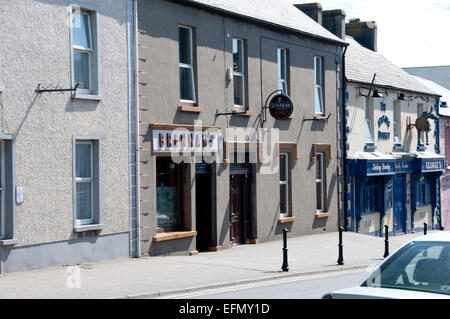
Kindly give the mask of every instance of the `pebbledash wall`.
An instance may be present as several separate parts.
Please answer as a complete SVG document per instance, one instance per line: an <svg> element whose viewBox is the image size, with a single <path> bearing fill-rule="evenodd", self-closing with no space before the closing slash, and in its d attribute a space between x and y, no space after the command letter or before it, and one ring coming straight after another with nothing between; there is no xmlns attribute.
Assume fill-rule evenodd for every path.
<svg viewBox="0 0 450 319"><path fill-rule="evenodd" d="M57 265L65 265L105 259L128 258L130 254L130 190L128 105L128 88L127 1L118 0L76 2L61 0L41 0L19 1L8 0L1 3L0 18L2 29L2 40L0 44L0 54L2 90L0 94L0 128L2 148L2 173L6 173L2 181L2 229L0 244L0 273ZM70 20L72 8L79 8L88 14L92 38L91 64L90 69L91 91L83 94L66 91L36 93L37 88L61 89L74 88ZM76 222L75 202L80 194L76 194L75 177L75 149L77 141L89 141L92 154L93 220L82 225Z"/></svg>
<svg viewBox="0 0 450 319"><path fill-rule="evenodd" d="M140 206L140 236L141 254L155 255L196 253L203 250L218 250L228 248L235 244L253 244L282 238L282 228L288 228L290 237L336 230L338 225L337 124L341 102L341 59L344 42L318 25L313 25L330 38L300 35L303 30L287 30L272 21L258 21L229 10L214 9L215 2L208 6L199 1L179 1L145 0L138 3L139 134ZM259 132L262 127L279 130L279 148L288 154L288 182L289 188L288 211L286 215L280 215L280 172L278 168L267 175L267 167L260 162L235 164L221 158L210 166L194 164L192 157L186 164L176 164L169 153L160 150L158 143L167 144L167 135L179 126L188 132L195 130L196 121L201 121L203 128L213 128L225 133L227 128L254 129ZM267 120L262 124L262 107L271 93L278 88L277 67L277 47L288 50L289 94L294 103L293 116L286 120L274 120L267 110ZM179 43L179 27L189 28L194 43L192 51L196 93L196 103L184 104L180 100L180 66ZM244 40L246 92L245 114L216 114L233 112L234 102L233 53L233 38ZM314 56L321 56L324 62L323 80L325 107L322 115L315 114L314 99ZM317 210L317 163L324 163L326 203L322 211ZM218 143L224 147L226 156L233 142L246 146L250 156L262 154L258 143L248 143L245 136L230 140L226 137ZM256 6L274 6L276 1L254 2ZM296 16L315 24L299 11ZM248 212L239 216L239 207ZM320 149L325 156L320 159L317 154ZM274 157L278 165L278 155Z"/></svg>

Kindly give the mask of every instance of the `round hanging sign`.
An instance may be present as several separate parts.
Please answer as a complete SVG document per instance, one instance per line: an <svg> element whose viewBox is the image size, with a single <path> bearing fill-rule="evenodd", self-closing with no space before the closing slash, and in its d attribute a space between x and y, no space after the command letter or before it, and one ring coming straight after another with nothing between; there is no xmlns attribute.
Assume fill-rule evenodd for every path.
<svg viewBox="0 0 450 319"><path fill-rule="evenodd" d="M292 115L294 106L292 101L290 97L284 94L278 94L273 97L270 101L269 106L269 110L272 117L278 120L283 120L288 118Z"/></svg>

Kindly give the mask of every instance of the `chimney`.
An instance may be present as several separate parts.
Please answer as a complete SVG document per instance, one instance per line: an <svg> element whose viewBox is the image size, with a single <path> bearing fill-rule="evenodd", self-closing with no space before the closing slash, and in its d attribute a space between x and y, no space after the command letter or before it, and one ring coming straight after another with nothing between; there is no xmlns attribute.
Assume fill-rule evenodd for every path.
<svg viewBox="0 0 450 319"><path fill-rule="evenodd" d="M377 25L375 21L362 22L358 19L355 19L350 21L350 22L346 24L346 34L353 37L355 40L363 46L373 51L377 51Z"/></svg>
<svg viewBox="0 0 450 319"><path fill-rule="evenodd" d="M346 14L344 10L340 9L334 10L327 10L322 12L322 26L335 35L345 41L346 26L345 22Z"/></svg>
<svg viewBox="0 0 450 319"><path fill-rule="evenodd" d="M319 3L307 3L305 4L294 4L295 7L300 10L314 20L319 24L322 25L322 5Z"/></svg>

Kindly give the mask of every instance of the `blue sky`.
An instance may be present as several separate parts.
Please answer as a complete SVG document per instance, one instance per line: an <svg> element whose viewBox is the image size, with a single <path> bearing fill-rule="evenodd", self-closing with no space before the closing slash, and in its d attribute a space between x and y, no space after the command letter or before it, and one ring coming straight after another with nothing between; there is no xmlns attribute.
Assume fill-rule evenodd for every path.
<svg viewBox="0 0 450 319"><path fill-rule="evenodd" d="M314 1L286 0L291 3L299 3L320 2L324 10L343 9L347 15L347 21L352 18L359 18L363 21L376 21L378 26L378 51L387 58L400 67L450 65L450 0L334 0Z"/></svg>

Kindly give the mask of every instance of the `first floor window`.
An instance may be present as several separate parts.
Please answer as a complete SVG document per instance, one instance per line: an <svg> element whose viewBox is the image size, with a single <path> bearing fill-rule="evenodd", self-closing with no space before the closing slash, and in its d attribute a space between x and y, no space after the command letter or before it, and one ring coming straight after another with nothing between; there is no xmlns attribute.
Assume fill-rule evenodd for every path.
<svg viewBox="0 0 450 319"><path fill-rule="evenodd" d="M196 102L196 94L194 62L194 54L193 33L193 29L188 27L183 26L179 26L179 61L180 83L180 100L190 102Z"/></svg>
<svg viewBox="0 0 450 319"><path fill-rule="evenodd" d="M277 53L278 75L278 88L282 93L287 95L289 94L288 89L288 59L287 54L288 56L288 50L283 48L277 48Z"/></svg>
<svg viewBox="0 0 450 319"><path fill-rule="evenodd" d="M327 211L326 204L326 185L325 162L325 155L326 157L325 151L316 151L316 163L315 161L316 169L316 202L317 212L321 213Z"/></svg>
<svg viewBox="0 0 450 319"><path fill-rule="evenodd" d="M245 97L246 85L245 73L246 63L246 57L244 47L244 40L235 38L233 38L232 42L233 64L233 71L234 93L234 106L242 110L245 106L246 96Z"/></svg>
<svg viewBox="0 0 450 319"><path fill-rule="evenodd" d="M78 84L77 93L88 94L98 93L97 76L96 66L98 65L97 56L98 51L97 48L96 23L96 12L83 9L77 6L72 6L71 23L72 55L73 63L73 85Z"/></svg>
<svg viewBox="0 0 450 319"><path fill-rule="evenodd" d="M289 153L280 153L280 164L279 168L280 170L280 214L282 217L286 217L290 215L290 168Z"/></svg>
<svg viewBox="0 0 450 319"><path fill-rule="evenodd" d="M400 101L396 101L394 102L393 111L393 116L394 136L394 143L398 145L399 144L401 144L401 106Z"/></svg>
<svg viewBox="0 0 450 319"><path fill-rule="evenodd" d="M324 88L323 81L323 58L315 55L314 60L314 91L315 113L318 114L324 114L324 101L323 92Z"/></svg>
<svg viewBox="0 0 450 319"><path fill-rule="evenodd" d="M371 101L369 97L364 97L364 102L365 120L365 124L364 122L365 128L365 137L366 143L372 144L374 142L373 133L373 119L372 112Z"/></svg>
<svg viewBox="0 0 450 319"><path fill-rule="evenodd" d="M100 183L99 179L100 165L100 161L99 140L79 139L75 141L74 167L75 211L75 226L91 224L100 224Z"/></svg>

